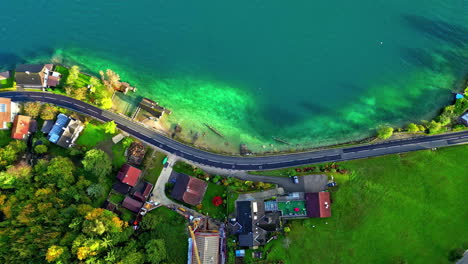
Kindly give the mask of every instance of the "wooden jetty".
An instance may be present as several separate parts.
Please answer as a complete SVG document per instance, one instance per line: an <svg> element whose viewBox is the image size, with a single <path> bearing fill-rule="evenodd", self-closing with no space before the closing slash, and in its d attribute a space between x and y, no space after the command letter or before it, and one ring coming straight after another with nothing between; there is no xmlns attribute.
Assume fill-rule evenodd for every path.
<svg viewBox="0 0 468 264"><path fill-rule="evenodd" d="M217 130L213 127L208 124L204 123L204 125L208 127L209 129L222 138L224 138L224 135Z"/></svg>

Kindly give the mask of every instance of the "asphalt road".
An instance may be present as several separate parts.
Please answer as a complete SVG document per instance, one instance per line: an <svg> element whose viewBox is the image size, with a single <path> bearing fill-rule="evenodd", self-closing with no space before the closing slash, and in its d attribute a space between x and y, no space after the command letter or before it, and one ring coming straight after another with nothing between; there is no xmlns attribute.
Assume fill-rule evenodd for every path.
<svg viewBox="0 0 468 264"><path fill-rule="evenodd" d="M440 135L420 137L355 147L339 148L306 152L267 156L248 157L238 156L226 156L197 149L183 144L149 129L125 116L109 112L75 99L66 96L42 92L15 91L15 92L1 92L0 97L6 97L18 102L35 101L50 103L85 114L105 122L114 120L120 129L139 139L184 159L200 164L218 168L234 170L265 170L289 167L317 163L341 161L371 157L447 146L468 143L468 131Z"/></svg>

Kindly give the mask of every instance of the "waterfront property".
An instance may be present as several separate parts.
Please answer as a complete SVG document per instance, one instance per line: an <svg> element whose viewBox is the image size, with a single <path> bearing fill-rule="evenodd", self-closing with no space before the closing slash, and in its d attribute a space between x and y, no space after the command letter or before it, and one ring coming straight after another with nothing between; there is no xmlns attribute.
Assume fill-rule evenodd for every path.
<svg viewBox="0 0 468 264"><path fill-rule="evenodd" d="M12 129L11 136L14 139L22 140L27 138L29 134L29 126L31 121L31 117L22 115L17 115L15 118Z"/></svg>
<svg viewBox="0 0 468 264"><path fill-rule="evenodd" d="M60 74L52 71L54 64L33 64L29 65L23 64L16 67L15 79L17 87L26 88L38 88L55 87L59 82L60 78Z"/></svg>
<svg viewBox="0 0 468 264"><path fill-rule="evenodd" d="M67 148L72 147L79 136L84 127L80 121L60 113L57 117L57 119L53 126L49 130L50 124L44 124L42 131L47 131L49 141L58 145L62 147Z"/></svg>
<svg viewBox="0 0 468 264"><path fill-rule="evenodd" d="M208 186L207 182L178 172L175 181L176 181L173 189L171 195L174 198L178 200L194 206L200 204L204 196Z"/></svg>

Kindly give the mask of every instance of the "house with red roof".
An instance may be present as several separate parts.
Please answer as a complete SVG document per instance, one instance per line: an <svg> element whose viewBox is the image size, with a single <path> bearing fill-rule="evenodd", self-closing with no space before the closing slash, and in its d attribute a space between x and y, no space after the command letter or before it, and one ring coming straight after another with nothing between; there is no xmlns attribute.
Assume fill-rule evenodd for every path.
<svg viewBox="0 0 468 264"><path fill-rule="evenodd" d="M31 117L22 115L17 115L14 120L11 137L15 139L21 140L26 139L29 133L29 128L31 120Z"/></svg>
<svg viewBox="0 0 468 264"><path fill-rule="evenodd" d="M307 214L308 217L316 217L318 218L331 217L331 210L330 193L328 192L318 192L316 193L305 193L305 198Z"/></svg>
<svg viewBox="0 0 468 264"><path fill-rule="evenodd" d="M135 199L140 200L138 201L145 202L148 198L150 193L153 187L153 186L151 183L145 182L144 181L142 189L140 190L135 191L133 195Z"/></svg>
<svg viewBox="0 0 468 264"><path fill-rule="evenodd" d="M116 176L121 182L133 187L136 185L142 172L138 169L128 164L124 164L121 169Z"/></svg>
<svg viewBox="0 0 468 264"><path fill-rule="evenodd" d="M202 200L207 189L208 184L204 181L184 174L179 173L176 178L175 184L171 194L172 197L178 200L194 206L200 204Z"/></svg>

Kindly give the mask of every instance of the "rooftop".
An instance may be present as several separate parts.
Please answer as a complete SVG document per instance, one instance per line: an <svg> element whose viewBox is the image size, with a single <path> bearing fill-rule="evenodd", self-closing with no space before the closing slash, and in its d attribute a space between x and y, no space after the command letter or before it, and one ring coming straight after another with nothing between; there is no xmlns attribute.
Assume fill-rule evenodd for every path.
<svg viewBox="0 0 468 264"><path fill-rule="evenodd" d="M7 123L9 123L12 121L11 112L11 99L9 98L0 98L0 129L4 129L7 128Z"/></svg>
<svg viewBox="0 0 468 264"><path fill-rule="evenodd" d="M142 207L143 205L143 203L132 198L128 196L126 196L122 203L122 207L123 207L133 212L138 213Z"/></svg>
<svg viewBox="0 0 468 264"><path fill-rule="evenodd" d="M117 177L121 182L127 184L131 186L135 186L141 174L141 170L138 169L128 164L124 164L119 172L118 171Z"/></svg>
<svg viewBox="0 0 468 264"><path fill-rule="evenodd" d="M178 174L175 185L172 191L171 196L178 200L182 201L188 204L195 205L200 204L206 191L208 185L205 181L183 174Z"/></svg>
<svg viewBox="0 0 468 264"><path fill-rule="evenodd" d="M15 118L13 125L12 132L12 138L15 139L20 139L18 140L24 139L27 134L28 136L29 130L29 126L31 119L31 117L22 115L17 115Z"/></svg>
<svg viewBox="0 0 468 264"><path fill-rule="evenodd" d="M310 217L319 217L321 218L326 217L330 217L331 215L331 210L330 193L328 192L320 192L316 193L306 193L305 195L307 210L307 216Z"/></svg>

